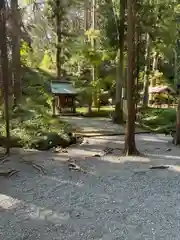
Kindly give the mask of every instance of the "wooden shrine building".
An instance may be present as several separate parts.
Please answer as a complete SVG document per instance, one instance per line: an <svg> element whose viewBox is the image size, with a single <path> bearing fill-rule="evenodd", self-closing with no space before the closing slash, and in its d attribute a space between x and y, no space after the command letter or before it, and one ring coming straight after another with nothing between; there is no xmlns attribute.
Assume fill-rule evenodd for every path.
<svg viewBox="0 0 180 240"><path fill-rule="evenodd" d="M52 101L53 109L53 115L56 115L56 109L58 110L58 114L65 113L76 113L75 99L78 93L77 92L77 91L70 81L61 80L59 81L52 81L51 84L51 92L53 95L53 103Z"/></svg>

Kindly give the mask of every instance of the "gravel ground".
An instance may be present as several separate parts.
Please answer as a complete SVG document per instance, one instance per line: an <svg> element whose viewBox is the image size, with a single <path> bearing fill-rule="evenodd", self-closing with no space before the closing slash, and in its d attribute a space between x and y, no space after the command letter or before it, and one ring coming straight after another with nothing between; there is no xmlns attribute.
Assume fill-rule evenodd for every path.
<svg viewBox="0 0 180 240"><path fill-rule="evenodd" d="M91 138L86 142L80 146L73 146L67 153L38 152L18 150L14 150L10 161L3 164L3 168L8 168L12 167L20 169L19 175L8 178L0 177L0 239L9 240L65 240L101 240L99 239L108 240L152 240L170 240L179 239L180 233L180 175L179 171L180 159L180 149L175 147L168 143L169 139L158 135L137 135L137 147L141 152L146 153L146 157L120 157L123 146L123 137L105 137ZM45 167L47 174L41 175L29 165L18 162L22 157L28 160L34 160ZM78 172L69 170L67 166L67 160L69 156L76 160L78 165L85 169L87 173ZM113 148L113 152L101 157L94 157L93 155L98 153L101 155L103 149L108 146ZM151 166L160 165L161 164L173 165L169 170L149 169Z"/></svg>
<svg viewBox="0 0 180 240"><path fill-rule="evenodd" d="M113 124L111 119L110 118L100 117L95 118L78 116L61 116L61 120L67 122L76 129L77 132L82 134L82 132L84 136L103 135L111 134L116 133L114 134L120 133L124 133L124 126L117 124ZM147 132L147 130L144 130L138 127L136 127L136 133L139 132Z"/></svg>

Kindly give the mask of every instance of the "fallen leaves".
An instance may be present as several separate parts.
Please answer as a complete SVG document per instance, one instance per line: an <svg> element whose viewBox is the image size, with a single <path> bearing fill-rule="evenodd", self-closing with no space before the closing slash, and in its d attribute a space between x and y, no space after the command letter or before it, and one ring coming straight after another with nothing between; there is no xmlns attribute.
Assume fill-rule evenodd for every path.
<svg viewBox="0 0 180 240"><path fill-rule="evenodd" d="M55 147L57 148L53 148L52 151L54 153L68 153L67 149L66 149L59 147Z"/></svg>

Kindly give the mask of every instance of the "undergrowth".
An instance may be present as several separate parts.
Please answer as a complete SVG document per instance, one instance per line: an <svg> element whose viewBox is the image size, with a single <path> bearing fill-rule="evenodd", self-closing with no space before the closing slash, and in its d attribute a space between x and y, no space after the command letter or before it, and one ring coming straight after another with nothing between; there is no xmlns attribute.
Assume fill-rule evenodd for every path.
<svg viewBox="0 0 180 240"><path fill-rule="evenodd" d="M41 150L45 150L54 146L61 145L66 146L70 141L70 137L66 134L72 130L70 126L66 123L62 122L59 118L52 117L51 108L51 103L52 97L50 91L50 81L54 78L45 72L40 70L36 70L26 69L23 79L23 95L21 103L12 110L9 110L10 120L11 140L10 145L13 147L17 147L36 148ZM1 129L0 146L6 146L5 133L5 127L3 114L2 113L1 122Z"/></svg>
<svg viewBox="0 0 180 240"><path fill-rule="evenodd" d="M174 108L166 108L162 109L154 108L148 108L146 109L142 109L139 114L139 118L141 123L148 128L154 132L161 133L168 133L172 131L175 131L176 123L176 109Z"/></svg>

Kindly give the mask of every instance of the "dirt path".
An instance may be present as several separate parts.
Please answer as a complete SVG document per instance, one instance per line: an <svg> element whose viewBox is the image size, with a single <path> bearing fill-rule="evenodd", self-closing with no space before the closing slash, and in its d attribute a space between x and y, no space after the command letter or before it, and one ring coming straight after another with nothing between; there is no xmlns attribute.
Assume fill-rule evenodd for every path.
<svg viewBox="0 0 180 240"><path fill-rule="evenodd" d="M62 116L61 119L69 123L77 128L79 132L86 136L99 135L117 134L120 133L120 134L124 133L124 126L116 124L113 124L111 120L107 118L94 118L71 116ZM136 128L136 132L148 132L139 128Z"/></svg>
<svg viewBox="0 0 180 240"><path fill-rule="evenodd" d="M154 239L160 240L179 239L180 233L180 203L179 199L180 193L179 187L180 181L180 175L179 171L180 161L179 153L180 149L176 148L168 143L169 139L161 136L147 135L137 135L137 145L141 152L147 153L147 157L142 158L136 157L119 157L123 146L123 137L106 137L90 138L85 143L80 146L75 146L68 150L68 153L36 152L28 152L26 151L14 152L10 162L6 162L2 167L15 167L20 169L20 174L9 179L0 177L0 239L9 240L88 240L95 239L112 240L139 240ZM18 164L19 160L22 155L24 159L34 160L38 163L43 164L47 171L47 175L40 175L36 170L25 164ZM79 165L87 171L87 173L69 171L67 164L67 160L69 156L76 160ZM168 170L150 170L148 167L159 164L170 164L175 166ZM107 155L99 157L92 156L98 153L101 155L103 149L108 146L113 148L113 152Z"/></svg>

